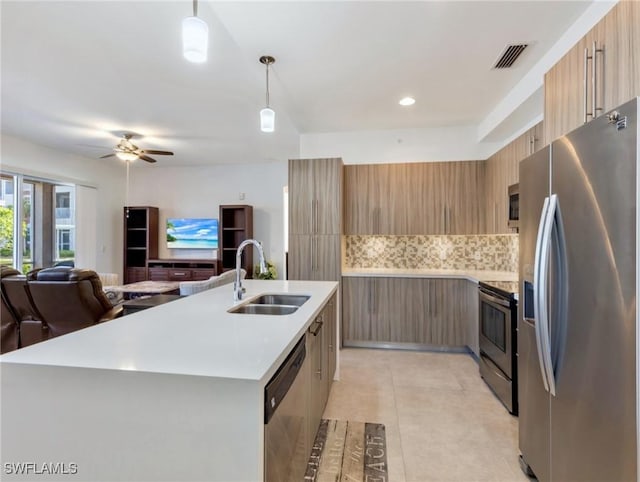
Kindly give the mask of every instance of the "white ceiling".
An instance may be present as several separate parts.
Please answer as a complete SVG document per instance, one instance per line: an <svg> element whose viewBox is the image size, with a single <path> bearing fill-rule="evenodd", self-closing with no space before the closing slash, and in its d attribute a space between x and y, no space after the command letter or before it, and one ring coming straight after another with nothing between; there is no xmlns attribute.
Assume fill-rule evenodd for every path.
<svg viewBox="0 0 640 482"><path fill-rule="evenodd" d="M163 166L278 160L297 155L299 133L329 132L478 125L591 3L579 1L551 1L325 2L200 2L199 15L210 25L209 61L203 65L188 63L181 55L180 19L191 14L192 1L42 2L1 1L2 131L83 156L98 158L117 142L114 132L128 130L145 135L136 142L142 148L173 150L175 157L157 157ZM260 133L257 111L263 107L265 92L264 66L257 59L266 53L276 58L271 77L271 104L277 114L275 134ZM511 70L491 70L492 65L508 43L531 43ZM407 109L396 104L405 95L415 96L417 103Z"/></svg>

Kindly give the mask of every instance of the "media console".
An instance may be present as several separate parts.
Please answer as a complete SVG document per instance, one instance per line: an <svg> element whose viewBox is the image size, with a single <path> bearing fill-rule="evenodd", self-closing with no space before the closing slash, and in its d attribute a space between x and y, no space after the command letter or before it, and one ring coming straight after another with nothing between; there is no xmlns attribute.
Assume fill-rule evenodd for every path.
<svg viewBox="0 0 640 482"><path fill-rule="evenodd" d="M217 259L149 259L147 263L148 267L148 276L150 281L187 281L206 280L212 276L216 276L219 272Z"/></svg>

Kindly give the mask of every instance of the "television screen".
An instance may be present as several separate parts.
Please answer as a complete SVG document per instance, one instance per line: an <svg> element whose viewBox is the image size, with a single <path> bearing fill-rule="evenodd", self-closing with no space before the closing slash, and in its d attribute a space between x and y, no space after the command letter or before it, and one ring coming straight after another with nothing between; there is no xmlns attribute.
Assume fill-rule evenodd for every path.
<svg viewBox="0 0 640 482"><path fill-rule="evenodd" d="M192 218L169 218L166 223L166 231L167 247L177 249L218 249L218 219Z"/></svg>

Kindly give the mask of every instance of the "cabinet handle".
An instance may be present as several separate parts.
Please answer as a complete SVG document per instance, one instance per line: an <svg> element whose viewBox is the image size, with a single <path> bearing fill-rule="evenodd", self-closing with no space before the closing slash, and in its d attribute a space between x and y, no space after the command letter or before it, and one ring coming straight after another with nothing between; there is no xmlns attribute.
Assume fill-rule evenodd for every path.
<svg viewBox="0 0 640 482"><path fill-rule="evenodd" d="M324 322L315 320L314 322L309 329L310 333L314 336L317 336L322 328L323 323ZM316 325L315 329L314 330L313 326Z"/></svg>
<svg viewBox="0 0 640 482"><path fill-rule="evenodd" d="M596 40L592 44L592 51L590 56L589 53L589 49L585 47L584 58L583 85L584 87L584 123L587 123L589 115L594 120L597 116L597 112L603 110L603 108L597 106L597 88L598 80L597 69L598 63L596 54L605 52L603 48L598 49ZM588 99L589 95L588 88L588 62L590 59L592 63L591 88L591 112L588 111Z"/></svg>
<svg viewBox="0 0 640 482"><path fill-rule="evenodd" d="M584 123L587 123L588 119L588 116L592 115L588 110L588 61L592 58L589 54L589 49L585 48L584 52L583 67L583 84L584 98L583 96L584 104L583 108L584 116Z"/></svg>
<svg viewBox="0 0 640 482"><path fill-rule="evenodd" d="M312 201L314 207L313 212L313 234L317 234L318 232L318 221L319 201L317 200L313 200L315 201Z"/></svg>
<svg viewBox="0 0 640 482"><path fill-rule="evenodd" d="M186 273L184 272L174 272L173 275L176 276L186 276Z"/></svg>
<svg viewBox="0 0 640 482"><path fill-rule="evenodd" d="M604 109L597 107L597 94L598 90L597 86L598 80L598 75L597 67L598 63L597 58L597 54L603 52L603 49L598 49L596 40L592 45L592 110L593 112L592 116L594 119L598 116L597 112Z"/></svg>
<svg viewBox="0 0 640 482"><path fill-rule="evenodd" d="M497 202L494 202L494 208L493 212L494 216L494 232L497 233L498 231L498 209Z"/></svg>
<svg viewBox="0 0 640 482"><path fill-rule="evenodd" d="M314 236L312 242L312 270L317 272L318 268L318 242L317 237Z"/></svg>

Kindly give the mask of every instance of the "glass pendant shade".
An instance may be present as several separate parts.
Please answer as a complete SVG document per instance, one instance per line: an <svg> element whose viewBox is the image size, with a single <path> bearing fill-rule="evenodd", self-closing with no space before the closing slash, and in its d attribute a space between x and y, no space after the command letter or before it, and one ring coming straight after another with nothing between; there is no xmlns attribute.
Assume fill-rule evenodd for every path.
<svg viewBox="0 0 640 482"><path fill-rule="evenodd" d="M260 117L261 131L266 132L274 132L275 126L275 113L270 107L264 107L260 112Z"/></svg>
<svg viewBox="0 0 640 482"><path fill-rule="evenodd" d="M184 18L182 24L183 52L184 57L190 62L199 63L206 62L207 58L208 42L208 27L206 23L196 16Z"/></svg>

